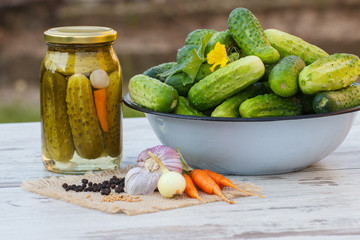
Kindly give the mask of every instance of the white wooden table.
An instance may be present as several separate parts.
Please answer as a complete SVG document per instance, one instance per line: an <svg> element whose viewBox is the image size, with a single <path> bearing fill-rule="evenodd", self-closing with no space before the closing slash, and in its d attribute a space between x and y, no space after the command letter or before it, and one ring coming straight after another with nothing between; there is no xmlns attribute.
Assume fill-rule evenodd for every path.
<svg viewBox="0 0 360 240"><path fill-rule="evenodd" d="M360 239L360 116L343 144L332 154L318 163L300 172L268 176L231 176L230 179L246 182L250 182L263 186L266 199L251 197L238 199L237 204L231 205L219 202L136 216L128 216L124 214L108 214L27 192L21 189L20 185L23 180L34 179L54 175L42 167L40 148L40 123L0 124L0 239L151 239L294 239ZM124 119L124 156L122 164L134 164L140 151L160 143L154 134L145 118Z"/></svg>

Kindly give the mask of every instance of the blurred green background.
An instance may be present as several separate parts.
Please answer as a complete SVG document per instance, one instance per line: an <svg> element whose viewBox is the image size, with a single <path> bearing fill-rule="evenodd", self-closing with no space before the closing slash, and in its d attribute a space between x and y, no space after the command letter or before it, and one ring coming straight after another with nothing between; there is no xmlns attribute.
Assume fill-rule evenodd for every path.
<svg viewBox="0 0 360 240"><path fill-rule="evenodd" d="M127 84L130 78L152 66L169 61L175 61L177 49L181 48L188 33L198 28L209 28L220 30L227 28L227 19L230 12L237 7L245 7L251 9L264 28L276 28L296 35L324 49L329 53L344 52L360 55L360 0L270 0L162 0L93 0L89 1L77 0L0 0L0 123L36 121L40 121L39 96L39 70L42 59L46 51L46 46L43 40L43 32L52 27L74 25L94 25L111 27L118 32L118 38L114 46L122 66L124 78L124 87L123 92L127 93ZM141 117L143 114L124 107L124 117Z"/></svg>

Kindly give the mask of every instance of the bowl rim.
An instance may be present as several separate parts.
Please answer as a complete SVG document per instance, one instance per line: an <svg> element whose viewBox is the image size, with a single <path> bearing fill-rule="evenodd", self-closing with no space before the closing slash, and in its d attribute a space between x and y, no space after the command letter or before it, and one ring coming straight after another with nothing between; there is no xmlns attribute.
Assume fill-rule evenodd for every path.
<svg viewBox="0 0 360 240"><path fill-rule="evenodd" d="M157 112L140 106L133 102L128 92L123 99L124 102L128 107L137 111L143 112L146 114L150 114L167 117L173 118L193 120L211 121L230 122L261 122L280 121L289 120L310 119L317 118L326 117L344 114L348 113L352 113L360 110L360 105L355 107L339 111L332 112L328 113L319 113L302 115L282 117L274 117L252 118L233 118L221 117L199 116L193 116L185 115L170 113Z"/></svg>

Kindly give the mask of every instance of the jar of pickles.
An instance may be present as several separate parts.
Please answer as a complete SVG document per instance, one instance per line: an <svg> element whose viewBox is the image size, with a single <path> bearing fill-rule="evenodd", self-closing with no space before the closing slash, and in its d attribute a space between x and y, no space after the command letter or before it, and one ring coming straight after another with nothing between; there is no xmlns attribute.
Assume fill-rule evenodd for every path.
<svg viewBox="0 0 360 240"><path fill-rule="evenodd" d="M102 27L80 26L52 28L46 31L44 36L48 49L42 63L40 77L41 118L42 138L42 158L46 169L53 172L77 174L92 170L97 171L116 168L120 164L122 157L122 112L121 108L122 98L122 74L120 64L113 47L117 34L113 29Z"/></svg>

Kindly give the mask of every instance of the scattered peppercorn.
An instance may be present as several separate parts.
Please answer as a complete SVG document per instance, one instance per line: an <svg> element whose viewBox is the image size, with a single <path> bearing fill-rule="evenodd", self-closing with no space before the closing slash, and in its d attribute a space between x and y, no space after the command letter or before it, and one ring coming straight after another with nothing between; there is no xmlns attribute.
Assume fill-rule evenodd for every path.
<svg viewBox="0 0 360 240"><path fill-rule="evenodd" d="M76 185L74 184L70 185L66 183L63 183L62 186L66 191L70 191L71 190L77 192L100 192L102 196L103 195L107 196L112 194L111 192L113 188L115 192L118 193L124 192L124 185L125 179L123 178L119 178L115 176L114 176L108 180L102 181L104 182L94 183L92 182L87 179L82 179L81 181L81 185Z"/></svg>
<svg viewBox="0 0 360 240"><path fill-rule="evenodd" d="M118 193L124 192L124 189L121 187L119 186L115 188L115 192Z"/></svg>

